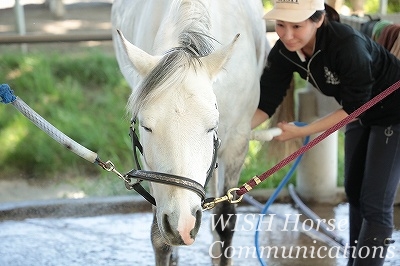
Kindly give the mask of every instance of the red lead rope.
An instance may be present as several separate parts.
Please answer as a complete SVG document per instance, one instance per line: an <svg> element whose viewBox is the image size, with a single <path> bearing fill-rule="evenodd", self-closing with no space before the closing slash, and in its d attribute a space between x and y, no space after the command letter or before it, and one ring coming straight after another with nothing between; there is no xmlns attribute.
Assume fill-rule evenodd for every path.
<svg viewBox="0 0 400 266"><path fill-rule="evenodd" d="M327 137L331 134L344 126L360 115L374 105L396 90L400 87L400 80L364 104L357 109L345 118L318 136L307 144L303 146L299 149L281 161L273 167L267 171L260 175L254 177L240 187L236 192L237 195L240 196L248 192L256 186L274 173L282 168L296 158L307 151Z"/></svg>

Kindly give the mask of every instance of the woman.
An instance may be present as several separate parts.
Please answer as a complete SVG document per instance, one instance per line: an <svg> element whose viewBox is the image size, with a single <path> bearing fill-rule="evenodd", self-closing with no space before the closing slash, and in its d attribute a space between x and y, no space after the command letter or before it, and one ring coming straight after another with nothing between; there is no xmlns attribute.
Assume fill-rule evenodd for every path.
<svg viewBox="0 0 400 266"><path fill-rule="evenodd" d="M301 128L283 121L277 124L282 130L282 134L275 138L281 141L307 136L324 131L343 119L356 109L400 79L400 61L382 47L366 36L346 25L338 23L338 14L321 0L276 0L274 8L265 15L266 19L276 20L275 28L279 38L269 54L267 64L261 79L261 93L259 107L253 118L252 127L254 128L274 114L276 108L282 101L294 72L298 72L300 76L308 81L323 94L335 98L342 107L328 115ZM394 242L391 238L393 227L393 204L400 177L400 88L347 125L345 136L345 188L350 208L350 243L352 250L348 265L383 265L388 249L393 253L389 245Z"/></svg>

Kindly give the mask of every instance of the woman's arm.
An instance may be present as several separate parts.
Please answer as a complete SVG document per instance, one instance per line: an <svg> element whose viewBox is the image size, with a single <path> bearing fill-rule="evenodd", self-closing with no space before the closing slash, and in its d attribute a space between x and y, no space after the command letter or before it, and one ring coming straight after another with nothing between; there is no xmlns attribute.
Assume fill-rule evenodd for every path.
<svg viewBox="0 0 400 266"><path fill-rule="evenodd" d="M274 138L280 141L284 141L300 137L310 136L310 135L325 131L348 116L348 115L343 109L339 109L305 126L301 127L296 126L296 125L285 122L280 122L277 126L282 129L282 134Z"/></svg>
<svg viewBox="0 0 400 266"><path fill-rule="evenodd" d="M262 109L257 109L252 119L251 124L251 129L253 129L255 128L265 121L269 118L268 114L261 110Z"/></svg>

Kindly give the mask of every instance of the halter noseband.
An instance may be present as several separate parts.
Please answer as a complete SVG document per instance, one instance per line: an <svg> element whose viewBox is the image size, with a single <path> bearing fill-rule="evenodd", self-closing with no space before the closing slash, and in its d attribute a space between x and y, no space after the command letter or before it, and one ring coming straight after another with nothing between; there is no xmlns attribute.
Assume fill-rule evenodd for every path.
<svg viewBox="0 0 400 266"><path fill-rule="evenodd" d="M142 180L147 180L147 181L165 184L181 187L192 191L199 195L203 203L206 199L205 187L206 187L212 175L215 168L217 168L217 153L220 143L220 141L215 131L214 137L213 158L210 167L207 172L207 177L204 186L197 182L188 178L180 176L165 173L148 171L142 170L140 164L138 157L137 150L143 155L143 148L134 129L135 119L133 119L131 123L129 134L131 138L135 163L137 169L134 169L124 175L126 179L125 184L126 188L130 190L133 189L147 200L147 201L156 206L156 202L154 198L141 184ZM136 183L126 182L132 180L130 179L136 179Z"/></svg>

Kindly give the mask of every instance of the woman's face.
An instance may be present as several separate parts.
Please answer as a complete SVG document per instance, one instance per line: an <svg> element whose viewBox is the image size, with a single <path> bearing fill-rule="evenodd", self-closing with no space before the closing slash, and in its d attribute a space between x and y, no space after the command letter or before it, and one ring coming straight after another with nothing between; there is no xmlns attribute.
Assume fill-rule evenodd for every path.
<svg viewBox="0 0 400 266"><path fill-rule="evenodd" d="M277 20L275 26L276 32L283 43L288 50L294 52L302 49L307 48L313 49L317 29L323 24L323 18L318 22L314 22L309 19L305 20L305 21L297 23L288 22Z"/></svg>

